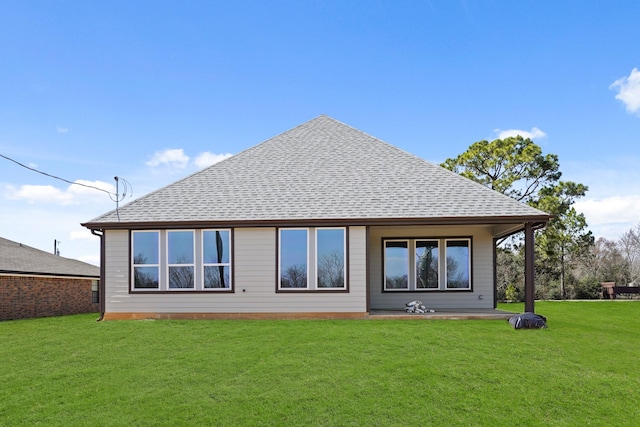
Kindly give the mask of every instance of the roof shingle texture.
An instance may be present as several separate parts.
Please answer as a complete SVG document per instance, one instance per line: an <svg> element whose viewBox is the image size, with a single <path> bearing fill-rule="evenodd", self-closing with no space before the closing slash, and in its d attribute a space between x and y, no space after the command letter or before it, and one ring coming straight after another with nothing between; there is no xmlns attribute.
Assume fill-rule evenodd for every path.
<svg viewBox="0 0 640 427"><path fill-rule="evenodd" d="M273 220L439 218L547 215L542 212L415 156L326 116L320 116L223 161L138 199L119 209L120 222L256 221ZM115 223L119 221L115 210L87 223Z"/></svg>
<svg viewBox="0 0 640 427"><path fill-rule="evenodd" d="M93 277L98 278L100 274L99 267L77 260L62 257L0 237L0 272L5 273L14 273L43 275Z"/></svg>

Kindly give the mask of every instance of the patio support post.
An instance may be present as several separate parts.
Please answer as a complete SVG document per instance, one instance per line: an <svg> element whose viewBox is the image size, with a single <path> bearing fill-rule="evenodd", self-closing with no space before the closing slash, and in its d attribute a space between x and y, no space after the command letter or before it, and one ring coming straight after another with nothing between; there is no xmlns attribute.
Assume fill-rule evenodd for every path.
<svg viewBox="0 0 640 427"><path fill-rule="evenodd" d="M525 226L525 312L534 312L535 287L534 282L534 238L533 223L526 223Z"/></svg>

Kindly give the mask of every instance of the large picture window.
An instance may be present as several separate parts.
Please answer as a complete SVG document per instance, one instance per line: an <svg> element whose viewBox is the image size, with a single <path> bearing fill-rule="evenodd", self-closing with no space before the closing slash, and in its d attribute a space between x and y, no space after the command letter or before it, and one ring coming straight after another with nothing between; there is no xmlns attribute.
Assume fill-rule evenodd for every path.
<svg viewBox="0 0 640 427"><path fill-rule="evenodd" d="M231 286L230 269L230 230L205 230L203 233L203 267L204 289L229 289Z"/></svg>
<svg viewBox="0 0 640 427"><path fill-rule="evenodd" d="M278 230L278 290L308 290L312 291L347 290L346 258L346 228L283 228Z"/></svg>
<svg viewBox="0 0 640 427"><path fill-rule="evenodd" d="M159 231L140 231L132 233L133 283L133 289L159 289Z"/></svg>
<svg viewBox="0 0 640 427"><path fill-rule="evenodd" d="M205 230L175 230L131 231L131 291L157 291L161 292L174 291L222 291L233 292L232 271L232 229L209 229Z"/></svg>
<svg viewBox="0 0 640 427"><path fill-rule="evenodd" d="M419 239L408 238L404 239L383 239L384 272L383 273L384 279L383 290L388 291L426 291L471 290L471 238L448 238Z"/></svg>
<svg viewBox="0 0 640 427"><path fill-rule="evenodd" d="M345 228L340 228L330 229L316 228L316 259L317 281L317 287L324 289L338 288L342 289L346 288L345 254L346 250L345 245Z"/></svg>

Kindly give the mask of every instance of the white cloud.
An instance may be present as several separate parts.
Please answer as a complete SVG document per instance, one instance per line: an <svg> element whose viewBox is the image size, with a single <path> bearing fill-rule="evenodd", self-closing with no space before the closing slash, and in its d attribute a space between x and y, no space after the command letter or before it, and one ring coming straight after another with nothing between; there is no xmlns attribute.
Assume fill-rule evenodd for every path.
<svg viewBox="0 0 640 427"><path fill-rule="evenodd" d="M519 135L526 139L532 139L532 140L545 138L547 136L545 132L534 126L530 131L514 129L505 130L497 129L493 130L497 135L498 139L504 139L510 137L514 137Z"/></svg>
<svg viewBox="0 0 640 427"><path fill-rule="evenodd" d="M93 186L114 193L115 189L113 185L100 181L94 181L78 180L74 182L84 185L69 185L64 191L51 185L24 185L17 187L10 185L5 185L5 198L12 200L18 200L25 201L31 204L36 203L50 203L63 206L70 205L79 204L90 201L108 199L108 194L86 186Z"/></svg>
<svg viewBox="0 0 640 427"><path fill-rule="evenodd" d="M184 169L187 165L189 161L189 157L184 153L183 149L167 149L162 151L156 151L152 157L149 161L145 162L146 165L150 167L166 166L174 168Z"/></svg>
<svg viewBox="0 0 640 427"><path fill-rule="evenodd" d="M582 163L568 162L563 164L563 180L578 182L587 185L589 189L584 198L578 200L574 205L577 211L585 215L589 228L594 234L596 238L603 237L612 240L618 239L621 234L635 226L640 220L640 173L636 166L640 160L631 156L625 158L613 159L595 159L589 163Z"/></svg>
<svg viewBox="0 0 640 427"><path fill-rule="evenodd" d="M617 90L618 92L615 98L621 101L625 104L626 108L629 113L640 115L640 72L637 68L633 68L629 76L620 78L610 85L608 89Z"/></svg>
<svg viewBox="0 0 640 427"><path fill-rule="evenodd" d="M101 181L76 180L75 182L81 185L70 185L67 191L72 194L79 195L98 196L107 195L103 192L106 191L115 194L115 185ZM97 188L104 191L100 191L95 188Z"/></svg>
<svg viewBox="0 0 640 427"><path fill-rule="evenodd" d="M83 240L94 241L99 238L98 237L92 234L90 230L89 229L81 228L83 229L74 230L69 233L69 239L73 241L78 241Z"/></svg>
<svg viewBox="0 0 640 427"><path fill-rule="evenodd" d="M29 203L34 203L38 202L45 203L52 203L64 205L71 204L74 196L50 185L23 185L18 188L11 185L6 185L6 197L13 200L23 200Z"/></svg>
<svg viewBox="0 0 640 427"><path fill-rule="evenodd" d="M575 209L585 215L590 228L594 233L596 237L605 237L612 240L616 239L622 234L630 229L639 221L638 212L640 212L640 195L636 194L633 195L608 197L600 199L586 199L578 201L574 204Z"/></svg>
<svg viewBox="0 0 640 427"><path fill-rule="evenodd" d="M86 263L88 263L96 266L100 266L100 256L98 255L82 255L84 256L79 256L77 259Z"/></svg>
<svg viewBox="0 0 640 427"><path fill-rule="evenodd" d="M54 240L63 241L59 246L61 255L68 258L83 260L95 264L99 263L100 249L100 239L92 236L89 231L83 228L80 224L98 216L112 207L112 202L105 196L108 203L89 203L67 206L62 206L58 204L26 204L19 202L9 201L3 202L0 212L0 230L2 230L2 237L34 247L49 252L53 252ZM93 238L80 238L83 231Z"/></svg>
<svg viewBox="0 0 640 427"><path fill-rule="evenodd" d="M69 129L68 128L60 127L62 126L57 126L56 129L57 133L61 134L65 134L68 133Z"/></svg>
<svg viewBox="0 0 640 427"><path fill-rule="evenodd" d="M232 156L230 153L218 154L207 152L203 152L196 157L194 161L196 166L201 169L207 167L224 160Z"/></svg>

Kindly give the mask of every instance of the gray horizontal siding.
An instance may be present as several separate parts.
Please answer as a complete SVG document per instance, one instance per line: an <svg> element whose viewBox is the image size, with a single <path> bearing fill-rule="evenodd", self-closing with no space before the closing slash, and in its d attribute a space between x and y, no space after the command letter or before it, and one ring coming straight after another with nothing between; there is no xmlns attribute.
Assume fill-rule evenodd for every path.
<svg viewBox="0 0 640 427"><path fill-rule="evenodd" d="M128 298L129 284L129 248L128 243L129 235L128 231L120 230L114 231L105 231L104 235L105 243L105 307L107 312L113 307L118 307Z"/></svg>
<svg viewBox="0 0 640 427"><path fill-rule="evenodd" d="M493 308L493 238L487 227L478 227L466 226L464 227L371 227L369 236L370 276L371 291L370 304L370 309L403 309L406 303L413 300L421 300L427 308L438 309L468 309ZM383 292L383 273L382 242L383 238L448 238L451 237L472 237L472 279L473 291L432 291L410 292L403 291Z"/></svg>
<svg viewBox="0 0 640 427"><path fill-rule="evenodd" d="M160 294L129 293L129 262L128 231L115 231L109 230L105 231L106 257L106 285L105 300L107 313L275 313L302 312L366 312L366 268L365 227L351 227L350 231L349 246L349 277L350 291L346 293L319 292L309 293L276 293L276 228L252 228L234 229L234 275L233 280L235 293L220 293L216 292L198 293L178 291Z"/></svg>

